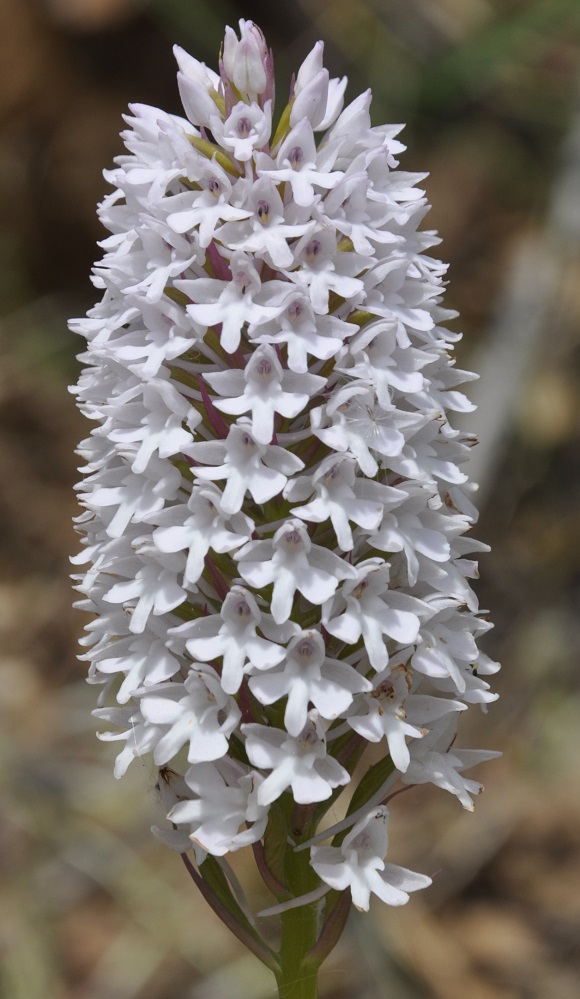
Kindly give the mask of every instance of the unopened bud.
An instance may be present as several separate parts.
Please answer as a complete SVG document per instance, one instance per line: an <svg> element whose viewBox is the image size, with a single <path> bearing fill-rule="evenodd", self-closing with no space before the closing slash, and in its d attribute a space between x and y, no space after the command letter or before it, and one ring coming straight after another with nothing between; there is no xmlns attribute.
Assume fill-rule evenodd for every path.
<svg viewBox="0 0 580 999"><path fill-rule="evenodd" d="M267 84L267 64L268 54L264 36L260 30L252 21L241 19L239 23L241 36L239 40L232 28L226 27L223 52L223 64L227 75L239 92L253 98L265 91Z"/></svg>

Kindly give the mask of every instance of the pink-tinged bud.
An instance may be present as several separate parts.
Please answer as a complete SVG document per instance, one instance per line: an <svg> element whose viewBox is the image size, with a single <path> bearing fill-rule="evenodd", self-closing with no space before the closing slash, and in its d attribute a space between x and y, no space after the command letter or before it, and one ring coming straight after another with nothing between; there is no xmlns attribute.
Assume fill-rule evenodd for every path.
<svg viewBox="0 0 580 999"><path fill-rule="evenodd" d="M239 92L253 98L265 91L268 80L267 66L268 62L268 52L263 34L253 22L241 19L239 23L241 36L239 40L232 28L226 26L223 53L223 64L227 75Z"/></svg>

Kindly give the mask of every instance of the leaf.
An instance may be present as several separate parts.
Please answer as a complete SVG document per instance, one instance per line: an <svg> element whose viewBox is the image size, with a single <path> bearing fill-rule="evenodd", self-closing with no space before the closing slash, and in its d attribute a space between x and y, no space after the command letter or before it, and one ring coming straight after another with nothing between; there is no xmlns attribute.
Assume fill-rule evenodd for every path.
<svg viewBox="0 0 580 999"><path fill-rule="evenodd" d="M237 938L267 967L276 975L279 971L279 964L276 956L251 923L234 897L224 874L214 857L208 856L197 871L186 854L181 854L182 859L193 880L212 909Z"/></svg>
<svg viewBox="0 0 580 999"><path fill-rule="evenodd" d="M270 808L267 824L263 840L265 859L268 867L281 884L285 884L285 860L287 847L288 823L284 810L276 801Z"/></svg>

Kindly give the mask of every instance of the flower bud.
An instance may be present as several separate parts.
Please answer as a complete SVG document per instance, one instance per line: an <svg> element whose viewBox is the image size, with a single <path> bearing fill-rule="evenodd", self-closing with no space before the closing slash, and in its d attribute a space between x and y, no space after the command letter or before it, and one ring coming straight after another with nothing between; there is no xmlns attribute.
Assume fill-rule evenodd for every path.
<svg viewBox="0 0 580 999"><path fill-rule="evenodd" d="M265 91L267 84L267 67L268 53L264 37L261 31L252 21L241 19L239 23L241 36L239 41L232 27L226 27L223 50L223 64L227 75L239 92L253 99Z"/></svg>
<svg viewBox="0 0 580 999"><path fill-rule="evenodd" d="M329 77L328 70L323 69L312 78L304 88L297 92L290 116L290 125L295 127L305 116L310 122L315 129L325 118L328 99Z"/></svg>
<svg viewBox="0 0 580 999"><path fill-rule="evenodd" d="M184 109L188 118L195 126L208 127L211 119L216 112L216 106L208 91L196 80L180 72L177 76L180 95Z"/></svg>

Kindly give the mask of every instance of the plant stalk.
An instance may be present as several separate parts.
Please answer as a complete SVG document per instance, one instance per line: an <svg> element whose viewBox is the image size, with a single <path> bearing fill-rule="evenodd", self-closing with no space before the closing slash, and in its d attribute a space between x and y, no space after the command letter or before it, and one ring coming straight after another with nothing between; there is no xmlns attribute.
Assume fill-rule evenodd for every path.
<svg viewBox="0 0 580 999"><path fill-rule="evenodd" d="M317 942L319 924L319 901L288 910L282 914L282 931L281 948L279 956L281 969L277 979L280 999L317 999L318 993L317 983L319 962L309 960L307 956ZM285 880L293 896L298 897L314 890L321 883L310 865L309 851L295 852L289 844L285 861ZM308 839L308 834L300 838Z"/></svg>

